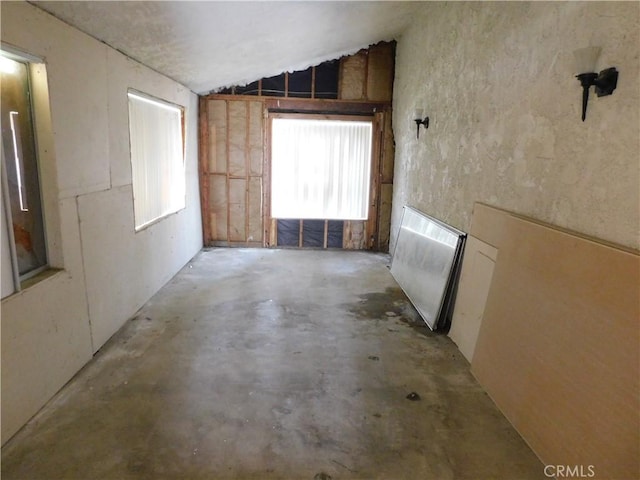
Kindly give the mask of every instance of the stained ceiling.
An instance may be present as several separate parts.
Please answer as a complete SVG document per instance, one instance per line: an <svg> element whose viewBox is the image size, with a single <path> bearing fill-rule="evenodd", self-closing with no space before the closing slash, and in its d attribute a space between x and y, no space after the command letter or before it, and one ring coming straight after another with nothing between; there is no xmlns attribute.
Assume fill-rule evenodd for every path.
<svg viewBox="0 0 640 480"><path fill-rule="evenodd" d="M397 38L411 18L414 11L421 6L420 2L352 1L255 2L127 1L34 1L33 4L144 64L201 94L232 85L241 85L286 71L294 71L351 53L379 41Z"/></svg>

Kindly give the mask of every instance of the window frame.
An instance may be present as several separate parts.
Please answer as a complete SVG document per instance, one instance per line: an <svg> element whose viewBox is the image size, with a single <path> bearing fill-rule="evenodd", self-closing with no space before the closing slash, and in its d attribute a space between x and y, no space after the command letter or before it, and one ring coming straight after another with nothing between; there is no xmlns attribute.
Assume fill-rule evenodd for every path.
<svg viewBox="0 0 640 480"><path fill-rule="evenodd" d="M30 134L34 148L35 166L38 177L38 185L45 260L43 264L21 275L18 264L16 241L13 229L13 215L11 211L11 199L9 195L7 165L3 145L0 159L2 198L2 207L6 222L6 232L9 249L11 276L13 281L12 292L2 296L3 301L48 277L61 269L62 263L62 253L60 247L60 235L59 212L57 206L57 185L53 182L56 176L51 174L55 169L55 157L53 153L53 140L46 65L42 58L32 55L2 41L0 47L1 56L25 65L27 70L28 107L31 118Z"/></svg>
<svg viewBox="0 0 640 480"><path fill-rule="evenodd" d="M350 114L332 113L328 114L320 113L307 113L297 112L293 113L285 112L270 112L268 118L269 165L269 195L268 210L267 214L270 219L276 219L281 217L274 217L272 213L273 159L272 142L273 144L273 119L313 120L339 121L352 122L365 122L371 124L371 142L369 160L369 172L367 186L367 198L365 203L367 210L367 217L360 219L331 219L333 220L356 221L368 221L370 217L370 206L372 202L374 193L374 187L373 183L375 172L376 142L377 134L376 119L374 114Z"/></svg>
<svg viewBox="0 0 640 480"><path fill-rule="evenodd" d="M186 209L187 204L186 177L186 121L187 107L161 98L130 87L127 91L127 101L129 140L129 163L131 170L131 174L134 230L135 234L141 232L165 219ZM131 97L156 105L161 108L166 108L178 111L180 116L180 153L182 177L182 202L180 206L169 211L165 212L154 218L137 225L136 210L136 189L134 179L134 163L132 148L132 138L131 105L130 101Z"/></svg>

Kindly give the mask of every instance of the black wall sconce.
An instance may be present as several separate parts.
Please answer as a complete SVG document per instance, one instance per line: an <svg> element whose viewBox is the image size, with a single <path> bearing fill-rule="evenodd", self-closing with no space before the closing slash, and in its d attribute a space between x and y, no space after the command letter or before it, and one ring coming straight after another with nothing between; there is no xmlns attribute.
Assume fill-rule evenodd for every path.
<svg viewBox="0 0 640 480"><path fill-rule="evenodd" d="M600 47L595 47L591 46L574 51L576 62L576 68L579 73L576 77L580 82L583 89L582 102L582 121L585 121L590 87L595 85L595 92L598 97L611 95L617 86L618 72L615 67L607 68L595 74L595 66L601 51Z"/></svg>
<svg viewBox="0 0 640 480"><path fill-rule="evenodd" d="M429 126L429 118L428 116L423 118L423 109L417 109L415 110L414 119L415 124L416 122L417 134L417 139L419 139L420 125L423 125L427 130Z"/></svg>

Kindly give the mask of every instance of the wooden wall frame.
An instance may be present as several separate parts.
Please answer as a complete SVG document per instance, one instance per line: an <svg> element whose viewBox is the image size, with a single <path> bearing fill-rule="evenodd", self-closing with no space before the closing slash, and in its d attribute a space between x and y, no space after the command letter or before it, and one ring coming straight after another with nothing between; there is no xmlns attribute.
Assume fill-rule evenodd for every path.
<svg viewBox="0 0 640 480"><path fill-rule="evenodd" d="M350 115L374 117L374 133L370 213L368 221L345 221L343 247L388 251L389 244L394 156L391 108L394 71L395 42L381 42L350 56L339 59L336 99L315 98L318 93L315 89L316 67L311 68L311 98L302 98L289 91L289 73L283 73L284 87L283 96L269 96L262 79L252 83L251 93L245 93L245 87L233 87L224 94L208 94L199 98L199 159L200 193L204 246L240 246L263 247L277 244L275 226L267 217L270 210L270 140L269 114ZM256 165L260 156L260 168Z"/></svg>

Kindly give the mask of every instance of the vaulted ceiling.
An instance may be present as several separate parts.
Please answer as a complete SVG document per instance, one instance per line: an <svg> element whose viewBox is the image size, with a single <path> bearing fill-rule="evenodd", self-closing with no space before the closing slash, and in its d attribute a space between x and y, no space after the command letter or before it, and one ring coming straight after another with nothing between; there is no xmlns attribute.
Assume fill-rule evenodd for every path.
<svg viewBox="0 0 640 480"><path fill-rule="evenodd" d="M146 65L185 85L197 93L206 93L231 85L241 85L286 71L297 70L351 53L379 41L397 38L410 20L414 11L424 5L419 2L351 1L254 2L128 1L34 1L33 4Z"/></svg>

